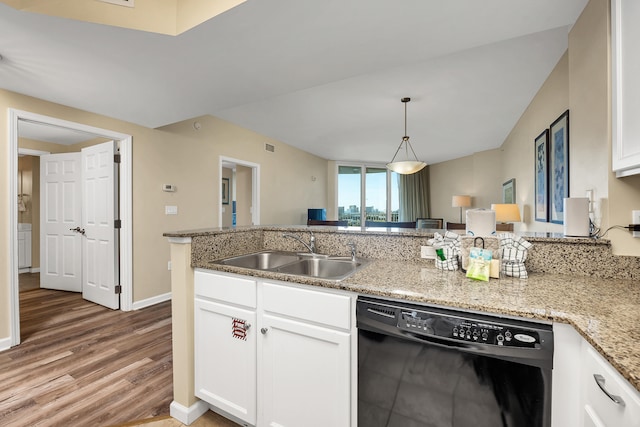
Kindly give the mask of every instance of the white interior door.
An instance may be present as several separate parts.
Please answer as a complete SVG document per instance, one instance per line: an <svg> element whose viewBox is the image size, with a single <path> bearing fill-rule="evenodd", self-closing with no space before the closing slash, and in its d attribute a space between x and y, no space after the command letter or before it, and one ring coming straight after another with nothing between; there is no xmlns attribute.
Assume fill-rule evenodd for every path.
<svg viewBox="0 0 640 427"><path fill-rule="evenodd" d="M41 155L40 178L41 197L40 234L40 257L41 261L40 286L44 288L78 292L82 291L82 235L77 231L72 230L82 228L81 183L81 158L80 153Z"/></svg>
<svg viewBox="0 0 640 427"><path fill-rule="evenodd" d="M84 237L82 293L85 299L113 309L119 309L120 299L118 253L118 231L115 227L117 207L116 189L118 185L117 165L114 161L115 145L113 141L103 143L82 149L82 207L83 221L85 233Z"/></svg>

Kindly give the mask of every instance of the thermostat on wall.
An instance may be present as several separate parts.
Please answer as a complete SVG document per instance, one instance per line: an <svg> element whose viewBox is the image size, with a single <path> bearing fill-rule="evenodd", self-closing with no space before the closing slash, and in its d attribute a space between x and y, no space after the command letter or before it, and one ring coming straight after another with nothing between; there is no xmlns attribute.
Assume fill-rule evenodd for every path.
<svg viewBox="0 0 640 427"><path fill-rule="evenodd" d="M175 192L176 190L176 186L172 184L163 184L163 191L168 192Z"/></svg>

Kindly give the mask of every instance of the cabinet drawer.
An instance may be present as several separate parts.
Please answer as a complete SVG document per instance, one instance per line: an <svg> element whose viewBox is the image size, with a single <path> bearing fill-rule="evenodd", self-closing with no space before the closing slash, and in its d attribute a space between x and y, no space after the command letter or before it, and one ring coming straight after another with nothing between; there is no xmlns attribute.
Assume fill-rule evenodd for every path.
<svg viewBox="0 0 640 427"><path fill-rule="evenodd" d="M196 295L246 307L256 308L257 297L256 286L256 282L253 280L232 276L224 275L196 269L194 276L195 295Z"/></svg>
<svg viewBox="0 0 640 427"><path fill-rule="evenodd" d="M591 422L597 426L600 419L603 425L621 427L640 427L640 393L634 388L590 345L585 341L583 345L583 370L582 379L584 386L585 399L584 404L585 418L591 418ZM624 401L624 405L616 403L602 391L595 380L594 375L600 375L604 380L603 387L612 395L618 396ZM589 423L585 421L585 425L589 425Z"/></svg>
<svg viewBox="0 0 640 427"><path fill-rule="evenodd" d="M351 329L351 297L347 295L340 295L333 293L280 285L269 283L263 283L263 309L267 311L343 329Z"/></svg>

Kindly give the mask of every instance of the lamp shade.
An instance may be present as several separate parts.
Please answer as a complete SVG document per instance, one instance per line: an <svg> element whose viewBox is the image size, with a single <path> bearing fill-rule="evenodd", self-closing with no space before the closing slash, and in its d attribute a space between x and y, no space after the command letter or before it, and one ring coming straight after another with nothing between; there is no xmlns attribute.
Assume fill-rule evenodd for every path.
<svg viewBox="0 0 640 427"><path fill-rule="evenodd" d="M454 195L452 198L452 207L470 207L471 205L471 197L467 195Z"/></svg>
<svg viewBox="0 0 640 427"><path fill-rule="evenodd" d="M386 167L391 170L397 173L402 174L412 174L417 172L423 169L427 165L424 162L407 160L408 161L398 161L386 164Z"/></svg>
<svg viewBox="0 0 640 427"><path fill-rule="evenodd" d="M519 208L517 204L492 204L490 209L496 211L496 222L520 222L521 218Z"/></svg>

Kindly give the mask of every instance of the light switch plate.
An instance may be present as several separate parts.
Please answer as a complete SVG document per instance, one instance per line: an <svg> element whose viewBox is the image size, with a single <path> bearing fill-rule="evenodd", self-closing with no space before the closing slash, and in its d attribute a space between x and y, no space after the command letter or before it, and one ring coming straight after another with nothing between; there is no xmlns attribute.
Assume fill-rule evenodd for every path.
<svg viewBox="0 0 640 427"><path fill-rule="evenodd" d="M177 215L178 213L178 207L176 206L165 206L165 214L168 215Z"/></svg>

